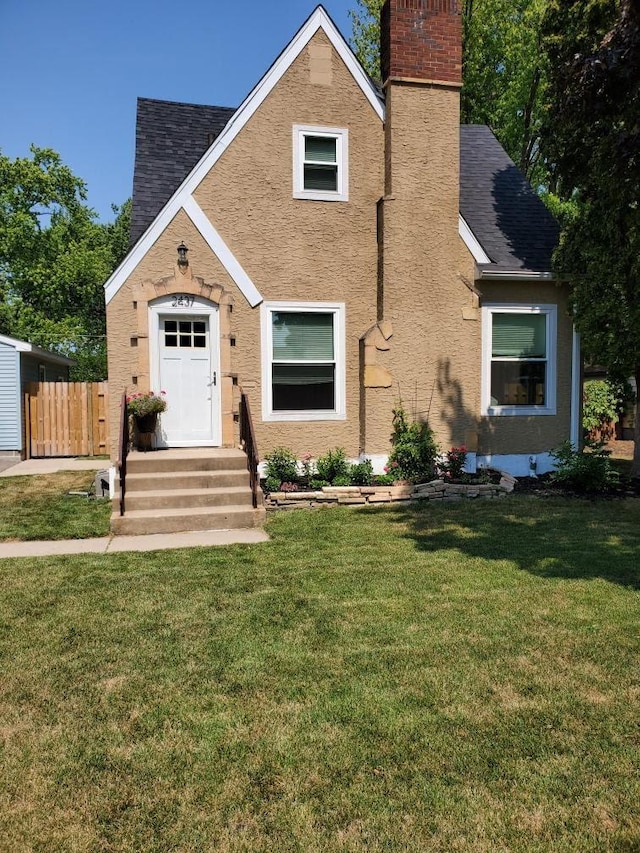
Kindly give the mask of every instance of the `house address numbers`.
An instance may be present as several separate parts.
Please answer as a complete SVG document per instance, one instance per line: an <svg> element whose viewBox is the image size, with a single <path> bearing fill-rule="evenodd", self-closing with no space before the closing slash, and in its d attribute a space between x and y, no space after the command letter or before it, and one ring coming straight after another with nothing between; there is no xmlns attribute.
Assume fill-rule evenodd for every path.
<svg viewBox="0 0 640 853"><path fill-rule="evenodd" d="M195 298L193 295L185 294L174 294L171 298L171 308L192 308L194 304Z"/></svg>

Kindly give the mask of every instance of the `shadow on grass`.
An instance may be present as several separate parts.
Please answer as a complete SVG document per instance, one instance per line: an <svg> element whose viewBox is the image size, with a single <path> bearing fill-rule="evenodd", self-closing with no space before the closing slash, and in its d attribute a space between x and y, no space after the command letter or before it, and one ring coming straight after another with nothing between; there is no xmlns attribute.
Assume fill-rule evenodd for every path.
<svg viewBox="0 0 640 853"><path fill-rule="evenodd" d="M601 579L627 587L640 589L640 499L590 501L578 499L539 499L514 496L503 501L465 502L446 504L413 504L369 510L374 513L387 513L390 518L406 526L406 536L414 541L418 549L428 552L453 550L474 558L492 561L509 561L522 570L542 577L576 579Z"/></svg>

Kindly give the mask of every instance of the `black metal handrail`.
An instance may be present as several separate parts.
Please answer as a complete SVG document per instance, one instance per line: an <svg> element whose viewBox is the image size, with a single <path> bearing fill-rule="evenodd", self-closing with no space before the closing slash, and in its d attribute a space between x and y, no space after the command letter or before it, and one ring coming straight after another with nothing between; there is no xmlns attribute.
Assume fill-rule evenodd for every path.
<svg viewBox="0 0 640 853"><path fill-rule="evenodd" d="M121 404L120 427L118 462L118 470L120 486L120 516L124 516L125 510L126 477L127 469L127 458L129 446L129 418L127 410L126 390L122 394Z"/></svg>
<svg viewBox="0 0 640 853"><path fill-rule="evenodd" d="M252 497L253 507L257 508L259 504L259 480L258 471L259 459L257 446L248 396L241 390L239 419L240 433L240 442L247 456L247 466L249 473L252 492Z"/></svg>

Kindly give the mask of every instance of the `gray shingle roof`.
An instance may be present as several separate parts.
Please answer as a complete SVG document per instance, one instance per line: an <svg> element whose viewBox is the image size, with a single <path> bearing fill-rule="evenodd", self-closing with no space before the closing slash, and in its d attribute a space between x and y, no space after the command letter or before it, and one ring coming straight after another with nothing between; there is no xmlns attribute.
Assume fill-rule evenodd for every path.
<svg viewBox="0 0 640 853"><path fill-rule="evenodd" d="M518 271L546 272L551 270L551 256L558 239L558 227L554 219L488 128L482 125L462 125L461 133L460 212L493 263L480 268L497 272ZM136 242L234 114L234 109L215 106L198 105L140 98L138 104L131 237L132 244Z"/></svg>
<svg viewBox="0 0 640 853"><path fill-rule="evenodd" d="M130 235L132 244L136 242L221 131L234 113L236 109L216 106L198 105L160 100L139 98L137 103L136 146Z"/></svg>
<svg viewBox="0 0 640 853"><path fill-rule="evenodd" d="M489 265L481 265L481 269L495 272L518 271L547 272L551 270L551 257L558 240L559 229L555 219L504 150L489 128L483 125L462 125L461 132L460 212L493 263Z"/></svg>

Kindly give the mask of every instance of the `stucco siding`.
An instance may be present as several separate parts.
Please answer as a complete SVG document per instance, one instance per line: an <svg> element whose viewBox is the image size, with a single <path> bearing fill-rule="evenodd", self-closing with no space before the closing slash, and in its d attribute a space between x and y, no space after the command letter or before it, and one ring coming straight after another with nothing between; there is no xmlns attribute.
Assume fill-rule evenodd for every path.
<svg viewBox="0 0 640 853"><path fill-rule="evenodd" d="M0 451L13 451L22 450L22 437L20 407L20 393L19 354L14 347L0 343Z"/></svg>
<svg viewBox="0 0 640 853"><path fill-rule="evenodd" d="M383 190L383 128L379 119L324 34L319 31L196 191L195 197L267 301L341 302L346 304L346 421L305 421L302 448L300 423L265 423L262 417L259 311L251 310L244 299L235 304L233 321L239 336L233 359L244 389L248 386L262 454L283 443L317 455L338 444L354 457L359 451L359 339L376 320L376 273L377 269L376 204ZM293 198L293 125L348 129L349 139L349 201L327 202ZM328 51L331 58L330 82L313 82L312 53L319 48Z"/></svg>
<svg viewBox="0 0 640 853"><path fill-rule="evenodd" d="M387 160L384 217L384 318L392 323L391 349L379 357L394 377L393 388L378 396L382 403L368 427L371 444L388 447L390 413L384 407L400 400L411 414L428 419L442 448L465 442L473 445L479 410L479 370L481 341L477 299L467 285L473 282L473 268L469 253L463 249L458 233L459 155L459 95L454 88L391 84L387 91Z"/></svg>
<svg viewBox="0 0 640 853"><path fill-rule="evenodd" d="M148 348L148 340L138 336L137 292L142 285L176 275L175 287L180 290L180 276L175 267L177 245L183 240L189 247L190 274L212 285L221 285L232 300L231 329L235 344L231 350L231 372L249 396L261 455L282 444L317 455L334 446L343 446L352 457L360 451L359 409L360 393L359 339L376 320L377 255L376 204L383 191L383 129L380 120L324 34L319 32L289 69L200 185L193 196L266 301L284 301L345 303L346 334L346 420L294 422L263 422L260 307L252 308L183 211L177 215L107 307L109 372L112 400L118 400L121 388L132 388L134 375L141 389L148 387L150 370L140 370L140 348ZM327 202L293 198L293 126L297 124L349 129L349 201ZM318 74L310 55L320 47L330 59L331 74ZM118 411L111 405L111 435L117 435Z"/></svg>

